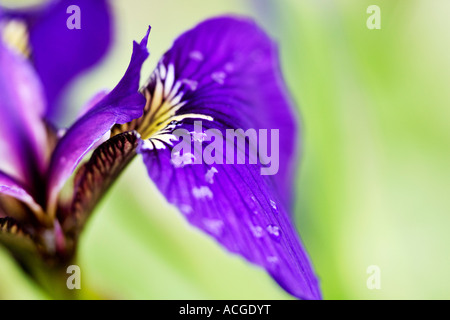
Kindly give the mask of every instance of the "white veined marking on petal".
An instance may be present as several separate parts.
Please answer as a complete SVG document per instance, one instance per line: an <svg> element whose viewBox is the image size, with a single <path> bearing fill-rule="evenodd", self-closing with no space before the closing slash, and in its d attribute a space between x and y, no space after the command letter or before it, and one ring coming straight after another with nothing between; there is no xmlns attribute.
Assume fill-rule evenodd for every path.
<svg viewBox="0 0 450 320"><path fill-rule="evenodd" d="M165 79L166 77L167 71L165 65L162 63L161 62L159 69L159 74L161 79Z"/></svg>
<svg viewBox="0 0 450 320"><path fill-rule="evenodd" d="M156 83L152 99L152 102L150 108L150 115L162 104L163 98L163 94L164 86L159 77L157 77L156 82Z"/></svg>
<svg viewBox="0 0 450 320"><path fill-rule="evenodd" d="M207 115L191 113L177 115L177 112L189 102L187 100L182 101L186 90L180 90L183 84L186 83L191 86L191 89L195 89L198 84L196 81L186 79L179 81L175 81L175 73L174 64L169 64L166 68L162 63L159 68L159 72L154 73L154 77L155 84L153 93L146 92L147 99L151 99L149 107L149 111L145 116L143 121L145 129L141 134L144 139L149 139L154 142L156 149L165 148L165 144L157 140L161 140L172 146L171 140L177 140L170 138L163 138L162 135L171 134L173 130L176 126L171 124L175 122L180 124L182 120L189 119L201 119L209 121L214 121L213 117ZM160 79L165 75L165 80Z"/></svg>
<svg viewBox="0 0 450 320"><path fill-rule="evenodd" d="M206 173L205 175L205 179L207 183L212 184L214 183L214 175L219 172L218 171L215 167L211 167Z"/></svg>
<svg viewBox="0 0 450 320"><path fill-rule="evenodd" d="M223 71L219 71L211 74L211 78L217 83L221 85L223 85L225 82L226 75Z"/></svg>
<svg viewBox="0 0 450 320"><path fill-rule="evenodd" d="M204 220L203 218L203 223L206 229L215 235L219 236L223 233L223 229L224 225L223 221L222 221L218 219L211 219L205 218Z"/></svg>
<svg viewBox="0 0 450 320"><path fill-rule="evenodd" d="M213 194L209 187L205 186L201 186L200 188L195 187L192 189L192 193L195 198L198 199L204 199L206 198L211 199L213 198Z"/></svg>
<svg viewBox="0 0 450 320"><path fill-rule="evenodd" d="M171 141L178 141L178 139L175 135L168 133L161 132L148 139L156 144L163 142L163 144L165 143L171 146L173 146L173 142ZM161 149L165 149L165 144L163 148L162 147ZM160 149L160 148L158 148L156 149Z"/></svg>
<svg viewBox="0 0 450 320"><path fill-rule="evenodd" d="M196 159L196 157L191 153L185 153L182 155L180 155L180 152L175 152L177 153L173 153L171 158L171 162L174 167L179 168L183 167L186 165L193 164Z"/></svg>
<svg viewBox="0 0 450 320"><path fill-rule="evenodd" d="M152 139L152 141L155 146L155 148L159 150L166 149L166 145L161 141L156 139Z"/></svg>
<svg viewBox="0 0 450 320"><path fill-rule="evenodd" d="M164 97L168 97L169 93L170 93L174 83L175 79L175 73L174 66L173 64L169 64L167 72L167 74L164 85Z"/></svg>
<svg viewBox="0 0 450 320"><path fill-rule="evenodd" d="M140 143L139 148L142 150L153 150L154 148L153 144L148 140L140 140Z"/></svg>
<svg viewBox="0 0 450 320"><path fill-rule="evenodd" d="M196 50L189 52L189 57L194 60L199 61L200 61L204 60L204 56L203 55L200 51Z"/></svg>
<svg viewBox="0 0 450 320"><path fill-rule="evenodd" d="M174 105L177 103L173 102L174 97L177 95L177 97L180 96L182 97L184 94L184 92L179 92L179 90L182 84L182 82L178 81L176 81L175 84L166 99L169 100L172 105Z"/></svg>

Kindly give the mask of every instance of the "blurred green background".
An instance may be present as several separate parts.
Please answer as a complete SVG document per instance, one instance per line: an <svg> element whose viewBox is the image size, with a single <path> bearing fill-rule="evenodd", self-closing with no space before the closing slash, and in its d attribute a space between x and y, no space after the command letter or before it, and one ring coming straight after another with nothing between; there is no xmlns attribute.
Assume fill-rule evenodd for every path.
<svg viewBox="0 0 450 320"><path fill-rule="evenodd" d="M450 299L450 230L450 91L447 87L450 82L450 2L446 0L335 0L234 0L170 0L164 1L114 0L113 4L116 17L116 39L113 49L101 65L78 80L68 99L74 115L81 105L100 89L113 87L121 77L129 61L132 40L142 38L148 24L152 25L149 47L151 55L144 68L143 79L148 76L162 54L179 34L207 17L225 13L239 13L253 16L279 42L283 69L289 87L299 107L303 124L302 142L303 152L297 183L296 217L298 228L319 274L325 299ZM135 160L98 208L83 235L79 257L82 274L81 298L186 299L284 299L291 298L272 281L265 272L222 250L214 241L191 227L157 192L139 161ZM4 250L0 248L0 298L46 298L22 272ZM366 8L373 3L381 7L381 30L368 30ZM369 290L366 285L368 265L378 265L381 271L381 290ZM10 0L3 3L18 3Z"/></svg>

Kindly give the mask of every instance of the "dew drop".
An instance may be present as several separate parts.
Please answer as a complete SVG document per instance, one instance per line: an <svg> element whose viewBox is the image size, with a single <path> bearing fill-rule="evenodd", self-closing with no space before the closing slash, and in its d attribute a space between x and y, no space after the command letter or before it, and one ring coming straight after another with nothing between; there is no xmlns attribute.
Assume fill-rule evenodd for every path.
<svg viewBox="0 0 450 320"><path fill-rule="evenodd" d="M233 72L235 69L235 67L233 63L229 62L227 63L226 63L224 67L225 71L229 72Z"/></svg>
<svg viewBox="0 0 450 320"><path fill-rule="evenodd" d="M278 226L272 225L268 225L266 229L269 234L275 239L279 239L280 235L281 235L280 228Z"/></svg>
<svg viewBox="0 0 450 320"><path fill-rule="evenodd" d="M225 81L226 75L223 71L219 71L211 74L211 78L217 83L221 85L223 85Z"/></svg>
<svg viewBox="0 0 450 320"><path fill-rule="evenodd" d="M207 218L203 219L203 223L206 229L213 234L217 236L220 236L223 232L224 225L223 221L222 221L218 219L205 219Z"/></svg>
<svg viewBox="0 0 450 320"><path fill-rule="evenodd" d="M257 238L261 238L263 236L264 232L262 227L258 226L252 226L254 225L250 226L251 231L253 235Z"/></svg>
<svg viewBox="0 0 450 320"><path fill-rule="evenodd" d="M181 206L180 204L180 210L183 214L188 215L192 214L193 209L192 208L190 205L186 204L182 204Z"/></svg>
<svg viewBox="0 0 450 320"><path fill-rule="evenodd" d="M278 257L274 256L268 256L267 259L268 262L272 264L277 264L279 260Z"/></svg>
<svg viewBox="0 0 450 320"><path fill-rule="evenodd" d="M172 165L176 168L180 168L186 166L184 165L188 165L193 164L196 159L196 157L191 153L183 153L183 155L180 155L180 152L175 152L171 154L171 161Z"/></svg>
<svg viewBox="0 0 450 320"><path fill-rule="evenodd" d="M204 60L204 56L203 55L200 51L196 50L190 52L189 57L193 60L200 61Z"/></svg>
<svg viewBox="0 0 450 320"><path fill-rule="evenodd" d="M206 198L211 199L213 198L213 194L209 187L205 186L202 186L198 188L196 187L193 188L192 191L193 196L197 199L204 199Z"/></svg>
<svg viewBox="0 0 450 320"><path fill-rule="evenodd" d="M67 131L67 129L63 128L59 129L57 131L57 138L62 138L65 134Z"/></svg>
<svg viewBox="0 0 450 320"><path fill-rule="evenodd" d="M270 204L273 209L276 210L277 210L277 205L275 201L271 200L270 199Z"/></svg>

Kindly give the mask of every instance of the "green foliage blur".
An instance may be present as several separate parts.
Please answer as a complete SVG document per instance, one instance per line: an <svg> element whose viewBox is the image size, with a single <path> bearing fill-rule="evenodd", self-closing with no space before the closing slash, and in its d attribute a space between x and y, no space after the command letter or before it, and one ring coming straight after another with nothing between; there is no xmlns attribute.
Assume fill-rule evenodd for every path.
<svg viewBox="0 0 450 320"><path fill-rule="evenodd" d="M246 0L215 0L167 1L114 0L116 18L116 41L110 54L100 66L77 81L67 100L74 116L81 105L100 89L113 87L126 69L131 51L131 41L143 37L148 24L152 26L149 44L151 55L143 70L143 81L149 75L159 58L177 36L205 18L224 13L237 13L252 16L278 41L285 77L302 119L302 154L297 182L296 223L320 278L325 299L450 299L450 248L450 90L446 87L450 82L450 2L445 0ZM79 263L82 273L82 287L79 298L173 299L291 299L265 272L226 252L212 240L188 225L178 212L166 203L149 179L142 164L137 158L116 184L98 208L84 233L79 252ZM0 298L22 299L48 298L22 272L4 249L0 249ZM381 8L381 30L370 30L366 27L367 7L375 4ZM369 290L366 285L369 265L378 265L381 271L381 290Z"/></svg>

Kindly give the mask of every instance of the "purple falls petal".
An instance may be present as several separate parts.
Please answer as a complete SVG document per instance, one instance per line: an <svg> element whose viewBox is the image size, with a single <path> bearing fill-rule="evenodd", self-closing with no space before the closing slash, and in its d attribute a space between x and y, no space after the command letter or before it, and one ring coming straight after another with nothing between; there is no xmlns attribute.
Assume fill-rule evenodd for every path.
<svg viewBox="0 0 450 320"><path fill-rule="evenodd" d="M22 19L27 23L29 31L29 38L34 66L43 82L48 103L48 108L46 112L46 118L55 124L64 114L60 99L70 81L82 72L96 64L105 54L111 42L112 33L112 22L111 11L107 0L82 0L64 1L49 1L45 6L16 10L5 10L6 18ZM72 11L67 12L69 6L79 6L81 14L80 25L81 29L68 29L67 24Z"/></svg>
<svg viewBox="0 0 450 320"><path fill-rule="evenodd" d="M293 186L295 171L297 148L298 117L287 91L280 69L277 45L252 20L244 18L220 17L205 21L182 35L174 42L173 46L161 59L157 73L164 68L167 75L166 82L170 76L171 64L174 71L174 87L178 81L181 86L178 93L183 92L183 97L188 103L179 110L178 114L197 113L211 116L230 128L280 129L280 166L276 179L288 204L292 202ZM151 86L156 84L155 80Z"/></svg>
<svg viewBox="0 0 450 320"><path fill-rule="evenodd" d="M167 200L179 208L190 223L209 234L230 251L241 255L251 262L265 268L284 289L296 297L304 299L321 299L318 282L308 257L290 218L294 171L297 128L295 112L288 98L279 68L277 49L273 42L254 22L243 18L221 17L206 21L179 37L169 51L162 58L146 89L146 95L152 98L149 111L142 122L159 123L165 127L157 134L150 131L150 139L141 142L138 152L142 155L149 174ZM204 132L196 132L194 121L202 119L203 129L217 129L225 137L225 129L278 129L280 141L279 172L272 176L262 176L260 164L250 165L247 152L245 165L199 164L190 164L193 157L182 165L174 164L171 157L172 144L169 137L175 129L184 129L193 134L193 140L203 139ZM138 130L146 139L148 131L138 125ZM210 143L204 142L201 151Z"/></svg>
<svg viewBox="0 0 450 320"><path fill-rule="evenodd" d="M271 275L287 292L301 299L320 299L319 287L308 257L290 218L289 210L280 196L275 180L270 176L261 176L259 165L199 164L189 164L190 160L184 159L185 165L174 165L170 145L165 144L165 149L157 149L156 141L151 140L140 145L137 152L142 154L149 175L163 195L180 210L190 223L212 236L229 251L242 255L249 261L266 269ZM184 124L179 127L192 131L194 127Z"/></svg>
<svg viewBox="0 0 450 320"><path fill-rule="evenodd" d="M42 87L37 76L28 61L5 45L0 40L0 170L7 172L23 182L30 183L36 175L43 174L47 161L46 148L47 139L45 127L41 119L45 110L45 100Z"/></svg>
<svg viewBox="0 0 450 320"><path fill-rule="evenodd" d="M50 167L48 191L48 200L50 208L50 213L53 210L58 193L83 157L92 147L101 138L116 124L122 124L142 116L143 110L145 103L145 99L139 91L140 71L143 63L147 58L149 54L147 50L147 42L150 29L139 44L134 42L132 58L128 68L125 74L117 86L105 97L74 123L59 142L52 156Z"/></svg>

